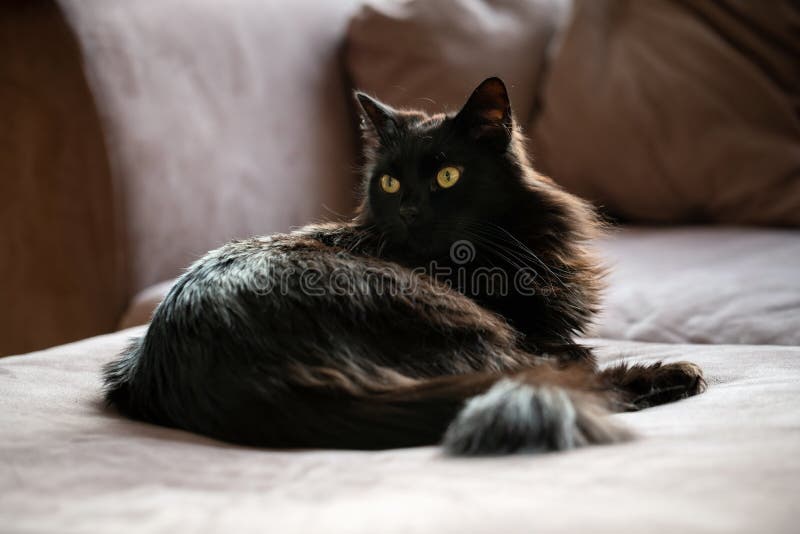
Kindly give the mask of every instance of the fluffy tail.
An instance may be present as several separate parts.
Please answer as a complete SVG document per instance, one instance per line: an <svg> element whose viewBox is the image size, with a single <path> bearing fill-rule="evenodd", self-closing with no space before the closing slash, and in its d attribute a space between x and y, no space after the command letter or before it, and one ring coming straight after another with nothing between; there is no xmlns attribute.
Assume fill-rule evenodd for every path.
<svg viewBox="0 0 800 534"><path fill-rule="evenodd" d="M581 366L566 370L540 365L534 368L510 375L483 373L450 376L424 380L413 380L390 372L379 381L355 382L339 372L330 371L325 380L308 379L308 373L303 372L305 392L301 396L318 408L320 417L300 423L310 431L306 445L340 448L380 449L441 443L446 453L454 455L481 455L564 450L592 444L612 443L627 439L630 434L607 417L612 398L596 384L595 375Z"/></svg>
<svg viewBox="0 0 800 534"><path fill-rule="evenodd" d="M442 444L446 452L457 455L504 454L519 452L536 452L565 450L587 445L618 442L629 438L629 433L609 420L604 402L595 395L572 392L557 386L538 385L527 383L516 378L501 379L483 394L469 399L445 433Z"/></svg>
<svg viewBox="0 0 800 534"><path fill-rule="evenodd" d="M579 366L564 370L542 365L511 375L480 373L414 380L390 370L359 372L304 367L288 370L278 384L275 376L241 377L214 375L213 382L187 378L143 358L140 344L135 342L123 357L105 368L106 399L129 417L200 433L230 442L256 446L364 449L382 449L442 443L446 452L455 455L505 454L521 451L543 451L564 450L594 443L610 443L625 439L629 434L606 418L608 398L602 388L592 389L595 375Z"/></svg>

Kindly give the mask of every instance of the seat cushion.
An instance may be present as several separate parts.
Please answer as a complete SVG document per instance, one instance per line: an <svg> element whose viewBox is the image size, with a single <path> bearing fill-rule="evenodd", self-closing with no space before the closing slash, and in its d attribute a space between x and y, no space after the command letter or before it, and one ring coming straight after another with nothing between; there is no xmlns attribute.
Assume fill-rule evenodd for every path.
<svg viewBox="0 0 800 534"><path fill-rule="evenodd" d="M348 32L346 66L355 87L373 94L393 106L421 109L431 113L459 110L478 83L491 76L501 76L508 86L516 118L526 124L533 112L535 97L545 66L552 39L565 21L572 0L495 0L491 2L476 2L472 0L411 0L403 2L387 2L383 0L369 0L352 19Z"/></svg>
<svg viewBox="0 0 800 534"><path fill-rule="evenodd" d="M710 385L706 393L687 400L639 412L613 416L638 434L635 441L620 445L588 448L566 453L467 460L444 458L436 447L370 452L319 450L264 450L229 445L180 431L130 421L101 406L99 368L122 350L130 336L143 334L140 328L0 361L0 512L5 530L16 532L343 532L386 533L605 532L612 533L737 532L795 532L800 458L800 347L666 345L595 340L603 361L691 360L705 368Z"/></svg>
<svg viewBox="0 0 800 534"><path fill-rule="evenodd" d="M800 231L792 230L720 227L646 228L627 227L618 230L598 244L610 268L609 286L604 303L604 309L594 333L602 337L660 342L800 345Z"/></svg>

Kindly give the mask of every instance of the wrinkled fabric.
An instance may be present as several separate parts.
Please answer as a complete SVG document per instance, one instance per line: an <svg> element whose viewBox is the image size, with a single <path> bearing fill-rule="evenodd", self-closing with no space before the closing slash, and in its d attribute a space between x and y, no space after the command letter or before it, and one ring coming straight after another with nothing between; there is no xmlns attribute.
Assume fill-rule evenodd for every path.
<svg viewBox="0 0 800 534"><path fill-rule="evenodd" d="M321 450L263 450L228 445L184 432L126 420L101 406L99 369L123 348L129 337L144 332L139 328L0 361L0 512L4 532L274 532L389 533L604 532L608 533L741 532L795 532L800 458L800 347L668 345L596 340L603 361L693 360L704 368L711 387L700 396L657 408L612 416L635 431L639 438L629 443L545 455L471 459L444 458L435 446L376 452Z"/></svg>

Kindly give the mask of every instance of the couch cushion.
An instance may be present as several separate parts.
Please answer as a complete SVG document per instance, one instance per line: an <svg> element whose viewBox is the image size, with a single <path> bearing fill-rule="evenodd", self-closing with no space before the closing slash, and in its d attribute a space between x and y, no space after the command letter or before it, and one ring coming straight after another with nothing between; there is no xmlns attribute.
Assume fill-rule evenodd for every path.
<svg viewBox="0 0 800 534"><path fill-rule="evenodd" d="M103 121L114 171L115 209L124 219L132 291L136 291L169 277L176 276L194 257L235 237L245 237L257 233L282 231L332 213L346 213L353 204L356 127L350 120L348 89L339 58L348 19L359 0L270 2L247 0L186 2L179 0L132 2L125 0L60 0L77 34Z"/></svg>
<svg viewBox="0 0 800 534"><path fill-rule="evenodd" d="M548 47L558 27L563 23L570 4L569 0L497 0L492 2L465 0L413 0L405 2L391 2L371 0L363 7L352 20L348 34L347 67L355 86L395 106L422 109L431 112L453 111L461 107L472 89L482 80L491 76L502 76L509 87L516 117L526 122L531 114Z"/></svg>
<svg viewBox="0 0 800 534"><path fill-rule="evenodd" d="M685 1L580 0L559 51L550 66L542 97L544 109L532 128L533 152L540 169L577 194L600 203L613 214L624 219L657 222L712 222L800 225L800 38L800 5L790 0L755 2L745 0Z"/></svg>
<svg viewBox="0 0 800 534"><path fill-rule="evenodd" d="M264 450L232 446L178 431L127 420L101 407L99 368L121 350L130 336L143 333L138 328L32 354L0 360L0 510L5 530L16 532L365 532L405 533L586 532L630 533L719 532L796 532L796 495L800 478L800 349L784 347L666 345L596 341L605 362L624 356L635 361L689 359L704 367L711 384L708 392L695 398L641 412L614 416L638 433L639 439L622 445L590 448L562 454L462 460L443 458L435 447L376 452Z"/></svg>
<svg viewBox="0 0 800 534"><path fill-rule="evenodd" d="M595 333L601 337L663 342L800 345L800 231L775 229L700 227L667 228L643 228L629 227L618 230L600 242L599 246L610 268L609 285L602 314Z"/></svg>

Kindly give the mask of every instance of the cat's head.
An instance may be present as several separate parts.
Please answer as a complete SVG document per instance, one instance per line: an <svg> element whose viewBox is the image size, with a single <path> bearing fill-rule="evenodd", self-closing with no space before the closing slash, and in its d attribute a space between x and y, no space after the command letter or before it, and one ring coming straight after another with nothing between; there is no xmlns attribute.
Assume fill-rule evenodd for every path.
<svg viewBox="0 0 800 534"><path fill-rule="evenodd" d="M362 93L355 93L361 112L361 122L366 150L363 192L364 197L359 217L364 224L374 225L385 238L389 246L403 253L430 257L443 253L454 241L467 238L476 223L502 220L517 198L528 190L525 181L531 173L516 135L509 98L505 85L499 78L489 78L480 84L457 113L430 116L421 112L396 110Z"/></svg>

